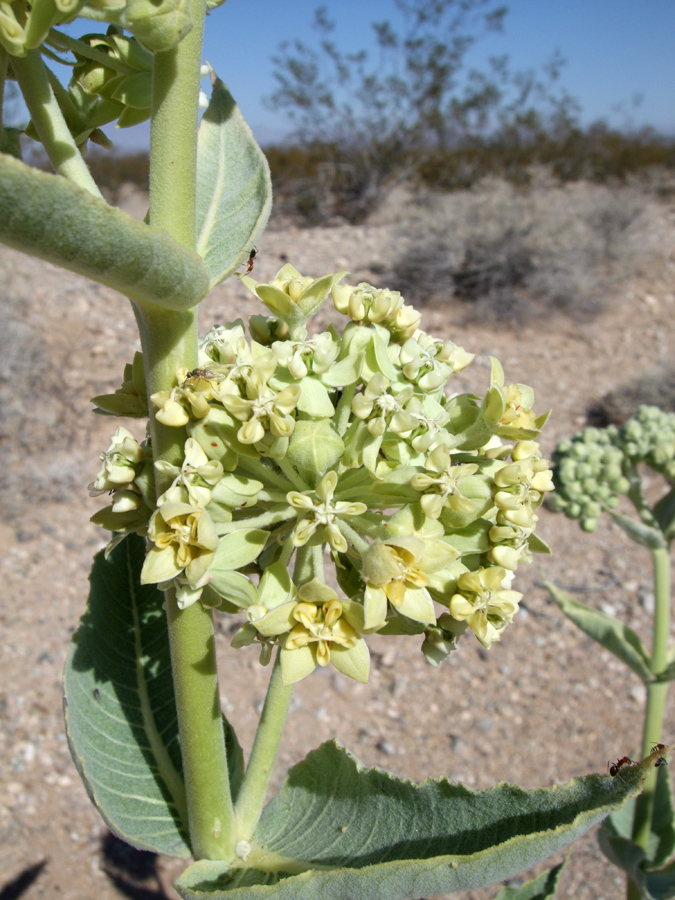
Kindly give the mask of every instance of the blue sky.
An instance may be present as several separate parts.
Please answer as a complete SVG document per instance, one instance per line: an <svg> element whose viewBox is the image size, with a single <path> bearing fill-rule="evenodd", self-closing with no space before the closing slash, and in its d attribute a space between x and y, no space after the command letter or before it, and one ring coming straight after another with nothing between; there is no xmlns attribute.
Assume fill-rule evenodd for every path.
<svg viewBox="0 0 675 900"><path fill-rule="evenodd" d="M509 54L514 68L538 68L558 49L567 61L561 80L569 93L580 101L584 123L604 116L619 126L626 117L615 109L620 104L636 125L648 124L675 135L675 0L504 0L509 9L503 33L484 39L467 60L476 67L490 54ZM282 40L297 38L310 43L314 35L310 27L318 0L229 0L211 13L207 21L204 55L228 86L261 143L280 138L287 128L283 117L264 108L262 98L274 91L272 58ZM393 0L326 0L329 16L336 21L335 41L349 51L373 48L371 22L388 19L397 22ZM118 146L143 145L148 129L142 128L110 133ZM631 101L638 94L644 98L639 108L632 110Z"/></svg>

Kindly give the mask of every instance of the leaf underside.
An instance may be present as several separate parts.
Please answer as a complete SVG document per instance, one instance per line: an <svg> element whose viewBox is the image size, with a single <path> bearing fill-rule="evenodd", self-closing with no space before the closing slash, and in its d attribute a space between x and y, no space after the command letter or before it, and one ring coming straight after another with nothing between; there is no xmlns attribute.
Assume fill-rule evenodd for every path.
<svg viewBox="0 0 675 900"><path fill-rule="evenodd" d="M64 701L67 737L73 757L90 797L114 834L137 847L184 858L190 855L186 824L185 798L166 618L162 606L165 596L153 585L140 585L140 572L145 556L145 541L131 534L106 558L99 552L94 561L88 605L73 640L64 675ZM225 737L234 795L242 779L243 757L232 728L224 721Z"/></svg>
<svg viewBox="0 0 675 900"><path fill-rule="evenodd" d="M567 845L639 791L654 758L626 768L616 777L593 775L575 779L565 785L529 791L505 783L479 793L444 779L416 784L376 768L364 769L353 756L333 742L318 748L288 773L278 795L266 806L246 868L229 871L225 863L199 861L185 871L175 886L185 900L208 896L215 900L262 900L268 896L278 900L346 900L405 900L494 884L527 869Z"/></svg>
<svg viewBox="0 0 675 900"><path fill-rule="evenodd" d="M271 210L272 190L268 164L233 98L223 83L213 75L212 96L199 128L197 171L197 222L198 234L197 249L211 275L211 287L221 282L245 262L265 227Z"/></svg>

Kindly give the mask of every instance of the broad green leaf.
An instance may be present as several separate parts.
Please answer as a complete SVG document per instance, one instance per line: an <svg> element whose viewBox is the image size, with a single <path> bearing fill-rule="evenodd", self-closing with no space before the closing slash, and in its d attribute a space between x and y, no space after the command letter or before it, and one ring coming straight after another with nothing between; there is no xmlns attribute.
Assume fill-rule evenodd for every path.
<svg viewBox="0 0 675 900"><path fill-rule="evenodd" d="M209 275L201 259L164 232L139 222L120 210L110 206L62 177L41 172L7 155L0 154L0 241L8 245L116 289L133 300L175 310L186 310L200 302L209 290Z"/></svg>
<svg viewBox="0 0 675 900"><path fill-rule="evenodd" d="M271 210L272 190L268 164L233 98L223 83L212 72L212 96L201 123L198 136L197 182L197 251L202 258L210 274L210 288L221 282L246 260L264 230Z"/></svg>
<svg viewBox="0 0 675 900"><path fill-rule="evenodd" d="M568 594L549 583L545 584L553 599L564 613L584 632L628 665L646 684L655 680L649 666L649 656L637 634L623 623L599 611L591 608L575 600Z"/></svg>
<svg viewBox="0 0 675 900"><path fill-rule="evenodd" d="M94 559L88 605L73 638L64 676L64 701L67 736L73 758L92 801L113 833L134 846L180 857L190 856L186 824L186 809L166 621L162 606L164 597L154 584L140 586L139 581L145 553L145 540L132 534L116 547L106 560L101 552ZM233 794L237 792L243 773L243 755L229 723L223 722Z"/></svg>
<svg viewBox="0 0 675 900"><path fill-rule="evenodd" d="M244 868L229 869L225 862L199 861L185 871L175 886L185 900L209 897L213 900L317 900L346 900L401 900L486 886L516 875L569 844L640 790L654 759L626 768L619 777L592 775L575 779L565 785L529 791L504 783L480 793L443 779L416 784L376 768L364 769L355 758L334 743L326 743L289 771L277 796L265 808Z"/></svg>
<svg viewBox="0 0 675 900"><path fill-rule="evenodd" d="M536 878L517 887L504 886L496 896L494 900L553 900L558 886L559 877L565 864L564 862L544 872Z"/></svg>

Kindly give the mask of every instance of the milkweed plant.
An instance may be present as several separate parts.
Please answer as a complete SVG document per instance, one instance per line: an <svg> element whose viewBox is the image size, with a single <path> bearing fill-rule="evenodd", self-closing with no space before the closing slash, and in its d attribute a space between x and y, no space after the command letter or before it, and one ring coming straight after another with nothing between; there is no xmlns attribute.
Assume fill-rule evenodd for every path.
<svg viewBox="0 0 675 900"><path fill-rule="evenodd" d="M593 534L603 516L612 519L631 540L649 550L652 558L654 605L650 653L635 631L611 615L581 603L554 585L548 585L552 596L564 613L585 633L618 658L642 680L647 693L641 745L643 756L666 747L662 742L668 686L675 677L675 647L670 646L671 549L675 535L675 414L652 406L641 406L620 428L612 425L603 429L590 427L559 443L553 455L556 492L548 501L552 509L576 520L584 531ZM627 900L675 897L675 865L670 861L675 851L675 801L670 777L661 757L647 779L641 795L610 815L599 832L600 845L607 857L627 874ZM632 762L627 756L617 761L620 769Z"/></svg>
<svg viewBox="0 0 675 900"><path fill-rule="evenodd" d="M45 173L22 163L17 131L3 126L0 165L0 240L111 287L130 298L143 348L126 367L119 390L93 399L102 414L148 420L147 438L139 443L122 424L116 428L90 492L111 495L92 520L113 534L93 563L89 601L72 642L63 684L67 738L88 794L113 832L137 847L193 860L175 885L183 898L408 898L477 887L509 878L561 848L637 794L660 752L622 770L619 777L592 774L555 787L526 791L506 782L481 793L442 778L417 784L361 763L335 740L313 751L287 774L276 796L264 805L294 684L326 665L361 683L369 681L369 636L408 636L422 648L432 680L453 677L441 661L472 635L488 649L514 621L522 594L514 588L516 567L548 549L536 532L538 509L554 484L537 440L547 415L534 413L532 388L508 380L495 358L484 397L460 392L462 372L474 355L421 329L421 316L394 290L349 283L346 272L306 274L286 264L268 283L253 278L253 252L271 211L268 165L225 84L201 65L204 19L219 3L201 0L37 0L0 4L0 86L15 80L32 117L26 134L39 141L55 172ZM150 210L144 223L106 204L82 157L88 141L107 143L101 125L129 126L150 117ZM222 714L215 653L214 616L239 617L230 653L256 652L270 673L267 696L246 765L233 725ZM248 261L242 282L260 302L260 314L198 329L198 303ZM343 324L313 331L311 320L324 302L332 302ZM524 888L527 896L553 896L559 866ZM66 89L52 73L54 61L70 65L73 75ZM200 123L200 80L210 73L211 95ZM79 39L59 26L87 19Z"/></svg>

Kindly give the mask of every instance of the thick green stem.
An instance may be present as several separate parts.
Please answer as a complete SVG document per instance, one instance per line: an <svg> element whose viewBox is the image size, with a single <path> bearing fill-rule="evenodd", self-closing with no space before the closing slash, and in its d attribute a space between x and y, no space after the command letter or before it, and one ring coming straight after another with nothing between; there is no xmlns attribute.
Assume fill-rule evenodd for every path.
<svg viewBox="0 0 675 900"><path fill-rule="evenodd" d="M189 310L182 313L166 310L154 305L134 303L134 309L141 340L148 397L161 390L169 390L176 385L176 372L180 367L193 368L197 365L197 315L195 310ZM155 414L157 410L149 400L150 430L154 461L163 460L179 466L184 457L184 446L187 435L185 429L166 426L157 421ZM172 478L156 472L158 497L167 487Z"/></svg>
<svg viewBox="0 0 675 900"><path fill-rule="evenodd" d="M173 590L166 592L170 645L187 802L191 845L194 857L231 860L235 857L236 836L219 696L212 614L199 603L179 611ZM204 0L191 0L191 12L194 28L174 49L154 55L150 165L150 217L152 225L165 230L186 247L194 250L196 227L196 151L201 50L205 9ZM148 393L173 388L178 367L194 368L197 363L197 320L195 310L182 313L164 311L137 303L135 309L141 335ZM185 430L167 427L158 422L151 407L151 432L154 458L180 464L184 454ZM157 488L159 492L167 486L158 478Z"/></svg>
<svg viewBox="0 0 675 900"><path fill-rule="evenodd" d="M655 610L652 653L650 668L654 674L658 674L666 667L668 658L668 643L670 624L670 558L668 548L652 549L654 572L655 598ZM667 696L668 682L658 682L647 685L647 701L643 732L642 757L648 756L653 745L661 741L664 712ZM633 826L633 840L646 850L650 833L657 771L653 770L647 779L641 795L637 798Z"/></svg>
<svg viewBox="0 0 675 900"><path fill-rule="evenodd" d="M42 144L56 172L97 197L103 198L71 134L53 91L49 78L47 69L38 50L30 50L24 58L12 57L12 66L35 128Z"/></svg>
<svg viewBox="0 0 675 900"><path fill-rule="evenodd" d="M237 826L237 836L240 840L251 841L262 812L267 792L272 775L293 691L292 686L285 687L282 681L280 659L280 651L278 649L262 713L244 780L235 807Z"/></svg>
<svg viewBox="0 0 675 900"><path fill-rule="evenodd" d="M153 226L166 230L181 243L190 249L195 249L196 233L196 178L198 103L205 8L205 0L191 0L192 31L171 50L155 54L153 74L150 158L150 221Z"/></svg>
<svg viewBox="0 0 675 900"><path fill-rule="evenodd" d="M197 603L183 610L178 609L174 590L169 590L166 595L172 666L187 803L191 848L195 858L233 860L236 842L233 809L227 768L216 664L215 643L211 610Z"/></svg>

